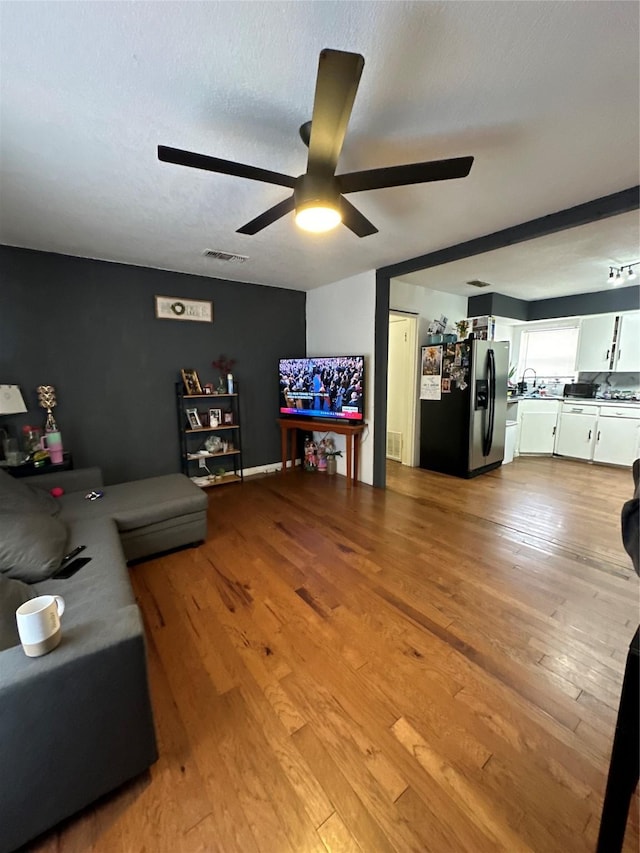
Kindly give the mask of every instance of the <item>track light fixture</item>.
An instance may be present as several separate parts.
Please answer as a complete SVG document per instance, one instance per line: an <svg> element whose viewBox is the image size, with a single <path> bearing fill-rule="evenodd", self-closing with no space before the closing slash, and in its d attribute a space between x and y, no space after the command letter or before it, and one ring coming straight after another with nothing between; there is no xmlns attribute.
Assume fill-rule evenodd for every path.
<svg viewBox="0 0 640 853"><path fill-rule="evenodd" d="M626 276L626 281L634 281L637 277L633 267L640 265L640 261L632 264L626 264L620 267L610 266L607 281L610 286L618 286L623 283L625 270L627 271Z"/></svg>

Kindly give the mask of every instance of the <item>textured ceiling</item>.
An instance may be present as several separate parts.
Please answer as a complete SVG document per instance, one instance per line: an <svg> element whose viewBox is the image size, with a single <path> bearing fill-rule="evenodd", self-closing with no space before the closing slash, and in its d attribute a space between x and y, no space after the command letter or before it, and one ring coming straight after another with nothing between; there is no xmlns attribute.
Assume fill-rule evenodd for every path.
<svg viewBox="0 0 640 853"><path fill-rule="evenodd" d="M526 300L551 298L556 296L609 290L608 278L611 266L619 267L640 261L640 225L638 212L634 211L493 251L481 254L400 277L402 281L441 291L467 296L495 292ZM490 283L490 287L481 290L466 283L473 280ZM640 276L640 265L635 268L636 276ZM627 287L635 282L624 279Z"/></svg>
<svg viewBox="0 0 640 853"><path fill-rule="evenodd" d="M300 289L306 289L441 248L638 184L639 5L632 2L298 2L112 2L4 2L0 4L0 243ZM252 238L234 230L287 195L282 188L157 162L158 142L295 175L305 170L306 152L296 131L310 117L319 51L325 47L361 52L366 62L338 172L470 154L476 158L470 177L460 180L355 194L350 198L379 229L379 233L360 240L344 227L318 238L297 230L290 215ZM207 247L251 256L244 265L226 264L201 257Z"/></svg>

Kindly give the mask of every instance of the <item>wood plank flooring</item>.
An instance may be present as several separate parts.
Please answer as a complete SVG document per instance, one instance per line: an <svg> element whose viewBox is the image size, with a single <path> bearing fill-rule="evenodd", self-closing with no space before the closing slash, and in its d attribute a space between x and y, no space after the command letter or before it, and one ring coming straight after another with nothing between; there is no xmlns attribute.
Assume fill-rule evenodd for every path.
<svg viewBox="0 0 640 853"><path fill-rule="evenodd" d="M257 478L211 493L207 544L135 566L130 572L147 627L150 676L161 758L149 772L66 822L29 848L40 853L163 851L238 853L379 853L386 851L531 851L569 853L594 850L627 647L639 619L639 583L620 542L619 511L632 490L631 472L557 459L523 459L469 482L390 463L386 492L363 486L347 491L344 478L294 472ZM638 804L635 800L625 842L625 852L638 851Z"/></svg>

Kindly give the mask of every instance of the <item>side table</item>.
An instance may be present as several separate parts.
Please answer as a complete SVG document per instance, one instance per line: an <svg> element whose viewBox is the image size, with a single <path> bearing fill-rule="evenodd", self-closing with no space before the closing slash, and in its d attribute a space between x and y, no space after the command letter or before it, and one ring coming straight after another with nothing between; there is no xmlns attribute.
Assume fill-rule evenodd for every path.
<svg viewBox="0 0 640 853"><path fill-rule="evenodd" d="M289 456L289 432L293 433L293 445L291 449L291 456L292 466L295 462L295 439L298 430L306 432L330 432L346 435L346 473L347 487L357 486L359 475L359 456L361 435L367 425L363 423L354 424L342 421L330 420L320 422L305 418L280 418L278 422L281 432L281 452L282 472L285 473Z"/></svg>
<svg viewBox="0 0 640 853"><path fill-rule="evenodd" d="M70 452L63 452L63 463L54 464L49 461L40 466L35 466L31 461L17 466L3 466L3 469L15 478L22 478L44 474L48 474L60 471L73 470L73 459Z"/></svg>

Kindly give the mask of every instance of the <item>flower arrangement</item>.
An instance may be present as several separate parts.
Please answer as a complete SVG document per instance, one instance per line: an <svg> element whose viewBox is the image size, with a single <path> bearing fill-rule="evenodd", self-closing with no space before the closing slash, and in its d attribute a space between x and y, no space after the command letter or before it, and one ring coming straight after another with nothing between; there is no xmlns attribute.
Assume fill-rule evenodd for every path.
<svg viewBox="0 0 640 853"><path fill-rule="evenodd" d="M236 361L235 359L229 359L223 354L221 354L217 361L212 361L212 366L220 371L222 375L226 378L227 374L231 372L234 365L235 365Z"/></svg>
<svg viewBox="0 0 640 853"><path fill-rule="evenodd" d="M330 449L326 449L324 455L327 457L333 458L338 456L342 457L342 451L338 449L332 448Z"/></svg>
<svg viewBox="0 0 640 853"><path fill-rule="evenodd" d="M222 353L217 360L212 361L212 366L221 372L218 382L218 389L217 393L223 393L227 392L232 393L233 389L229 383L228 385L228 378L232 373L232 369L237 360L233 359L229 359Z"/></svg>
<svg viewBox="0 0 640 853"><path fill-rule="evenodd" d="M338 456L342 457L342 450L336 449L334 440L331 438L327 438L324 451L324 455L327 457L333 458Z"/></svg>
<svg viewBox="0 0 640 853"><path fill-rule="evenodd" d="M463 319L455 323L456 328L459 340L463 340L466 338L469 327L469 323L467 319Z"/></svg>

